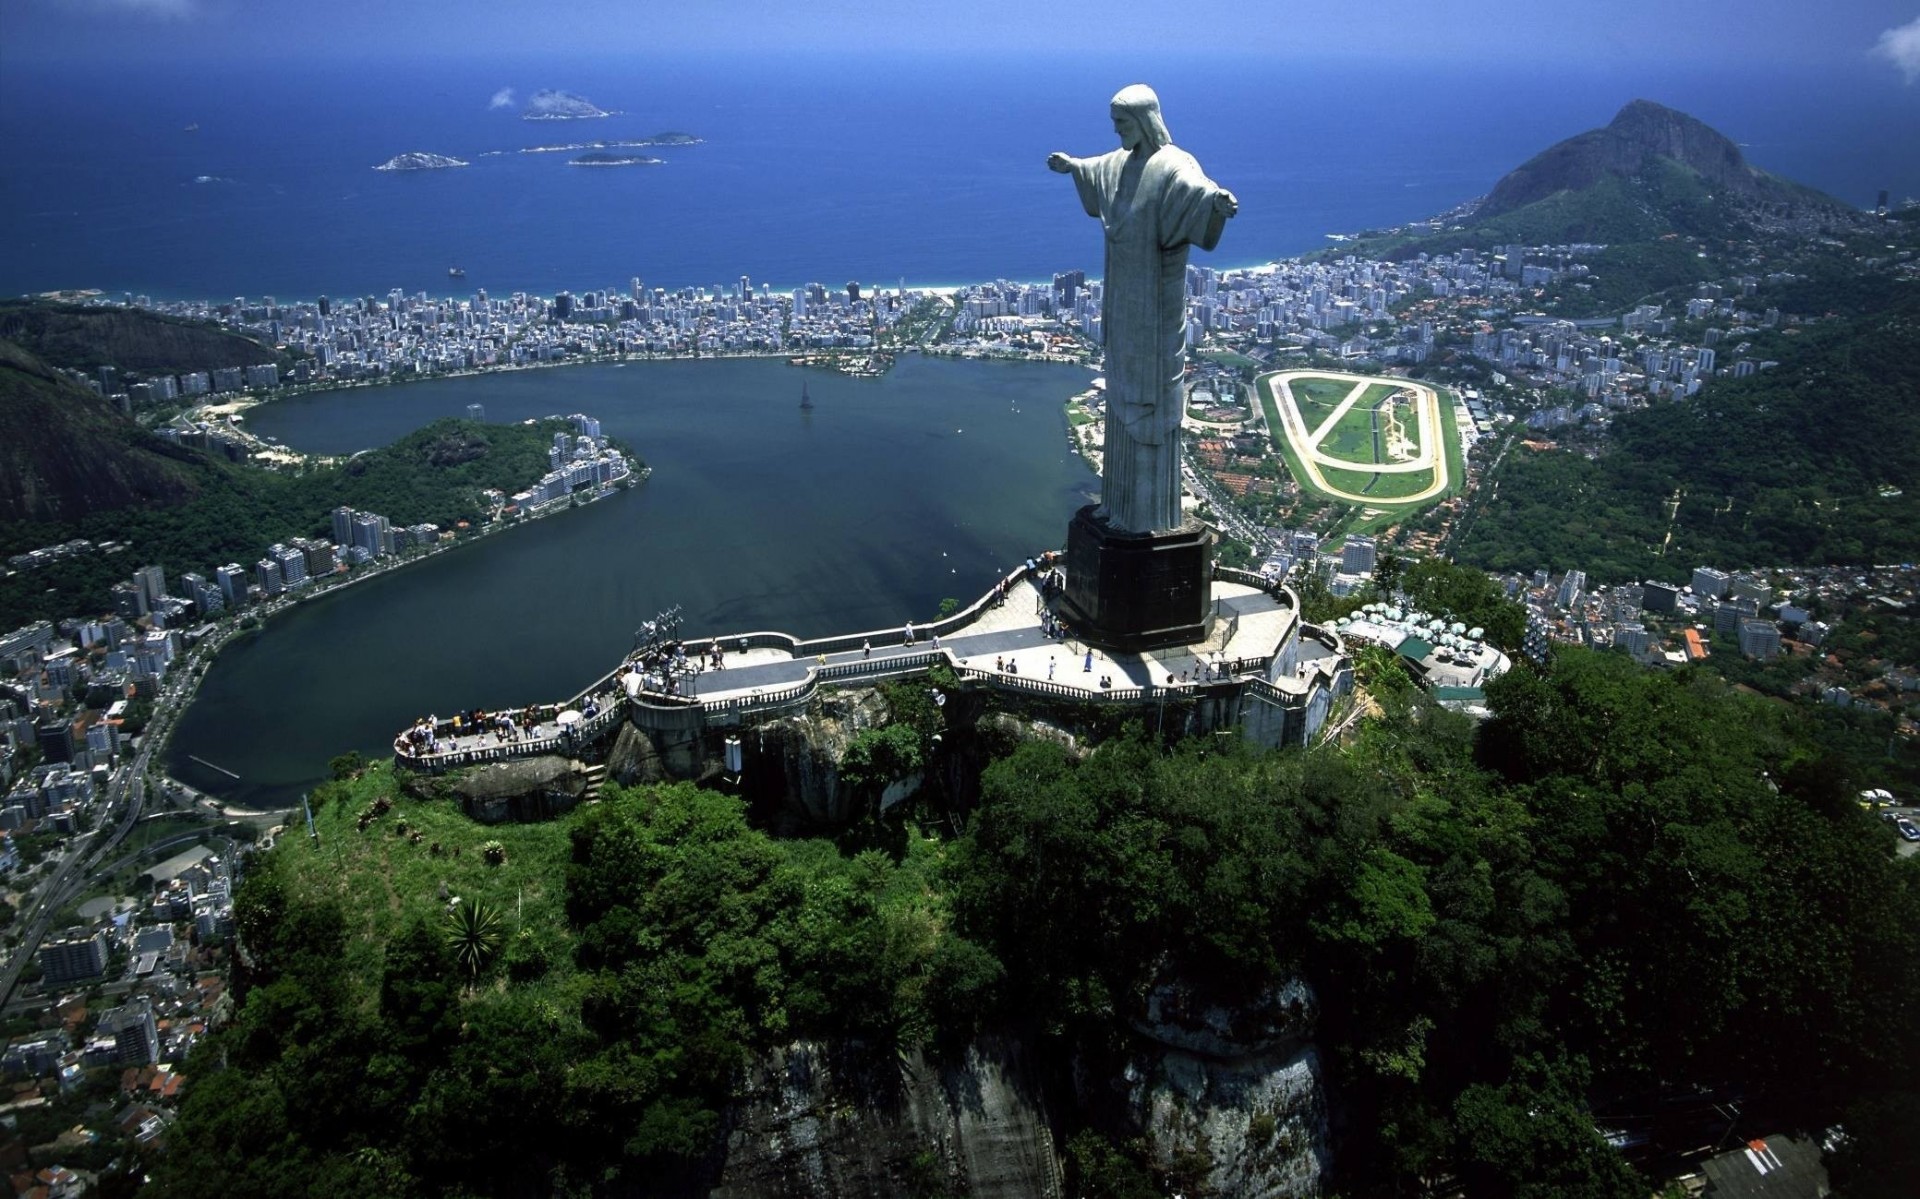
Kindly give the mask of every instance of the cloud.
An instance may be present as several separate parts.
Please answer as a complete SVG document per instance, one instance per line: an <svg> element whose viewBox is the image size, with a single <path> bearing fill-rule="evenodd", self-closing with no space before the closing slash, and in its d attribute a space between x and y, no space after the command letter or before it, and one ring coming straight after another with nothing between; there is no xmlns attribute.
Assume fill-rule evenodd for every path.
<svg viewBox="0 0 1920 1199"><path fill-rule="evenodd" d="M513 107L515 100L515 95L513 87L503 87L493 94L488 104L489 110L494 110Z"/></svg>
<svg viewBox="0 0 1920 1199"><path fill-rule="evenodd" d="M1889 61L1900 70L1909 85L1920 79L1920 17L1907 24L1884 31L1880 36L1872 52Z"/></svg>

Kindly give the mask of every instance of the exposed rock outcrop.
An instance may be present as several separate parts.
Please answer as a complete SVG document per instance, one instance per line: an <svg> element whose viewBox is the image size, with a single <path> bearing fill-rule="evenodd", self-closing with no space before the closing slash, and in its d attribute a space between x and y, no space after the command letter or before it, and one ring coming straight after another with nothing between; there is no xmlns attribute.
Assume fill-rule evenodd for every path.
<svg viewBox="0 0 1920 1199"><path fill-rule="evenodd" d="M1032 1199L1062 1194L1060 1165L1041 1090L1020 1044L988 1038L971 1045L959 1061L935 1064L916 1052L903 1057L892 1052L799 1043L762 1058L751 1071L745 1092L732 1113L733 1126L715 1199L767 1199L804 1196L825 1199L886 1199L905 1194L962 1194L977 1199Z"/></svg>
<svg viewBox="0 0 1920 1199"><path fill-rule="evenodd" d="M817 824L839 824L854 818L855 795L840 777L839 764L855 734L885 724L888 715L885 701L876 689L826 692L802 715L778 719L748 734L747 751L755 773L778 790L786 808L805 821Z"/></svg>
<svg viewBox="0 0 1920 1199"><path fill-rule="evenodd" d="M578 762L556 756L546 756L498 762L473 768L451 779L450 786L470 818L484 824L548 820L571 810L585 797L590 779Z"/></svg>
<svg viewBox="0 0 1920 1199"><path fill-rule="evenodd" d="M1191 1179L1201 1195L1283 1199L1317 1194L1328 1162L1326 1109L1317 1054L1310 1041L1316 1010L1313 993L1297 979L1272 990L1254 1003L1231 1007L1205 1001L1175 983L1162 985L1150 996L1145 1018L1133 1023L1143 1042L1122 1073L1127 1107L1158 1167Z"/></svg>

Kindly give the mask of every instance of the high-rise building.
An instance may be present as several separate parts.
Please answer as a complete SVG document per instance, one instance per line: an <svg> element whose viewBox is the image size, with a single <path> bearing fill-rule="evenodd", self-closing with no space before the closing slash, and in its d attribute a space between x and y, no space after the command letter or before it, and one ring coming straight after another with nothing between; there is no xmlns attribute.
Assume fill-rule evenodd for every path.
<svg viewBox="0 0 1920 1199"><path fill-rule="evenodd" d="M1671 585L1649 580L1643 584L1644 596L1643 605L1646 611L1669 614L1677 611L1680 589Z"/></svg>
<svg viewBox="0 0 1920 1199"><path fill-rule="evenodd" d="M101 1017L97 1032L102 1039L110 1038L114 1045L114 1064L133 1067L158 1062L160 1052L157 1034L157 1024L148 998L142 995L117 1008L111 1009Z"/></svg>
<svg viewBox="0 0 1920 1199"><path fill-rule="evenodd" d="M1758 612L1757 606L1751 600L1734 599L1718 602L1714 610L1714 633L1719 636L1736 636L1741 620L1757 616Z"/></svg>
<svg viewBox="0 0 1920 1199"><path fill-rule="evenodd" d="M105 973L109 958L105 933L84 934L81 930L71 930L68 935L43 943L36 956L48 984L57 985L98 977Z"/></svg>
<svg viewBox="0 0 1920 1199"><path fill-rule="evenodd" d="M1691 584L1697 598L1719 600L1727 594L1730 577L1726 573L1710 567L1700 566L1693 571Z"/></svg>
<svg viewBox="0 0 1920 1199"><path fill-rule="evenodd" d="M133 584L141 589L150 607L168 594L162 566L157 565L150 565L139 568L133 575Z"/></svg>
<svg viewBox="0 0 1920 1199"><path fill-rule="evenodd" d="M1586 576L1582 570L1569 570L1562 578L1555 600L1561 608L1571 608L1577 605L1585 590Z"/></svg>
<svg viewBox="0 0 1920 1199"><path fill-rule="evenodd" d="M1623 622L1616 626L1615 635L1615 644L1637 657L1645 656L1650 646L1650 635L1644 626L1638 622Z"/></svg>
<svg viewBox="0 0 1920 1199"><path fill-rule="evenodd" d="M279 563L271 557L265 557L257 562L255 568L256 581L264 594L271 597L281 594L285 588L284 582Z"/></svg>
<svg viewBox="0 0 1920 1199"><path fill-rule="evenodd" d="M386 517L373 513L364 512L354 514L351 545L363 549L372 557L381 557L385 552L385 534L388 524Z"/></svg>
<svg viewBox="0 0 1920 1199"><path fill-rule="evenodd" d="M297 539L295 544L304 555L307 577L315 579L323 578L333 573L337 564L337 557L334 545L323 540Z"/></svg>
<svg viewBox="0 0 1920 1199"><path fill-rule="evenodd" d="M247 587L246 572L238 563L230 563L216 569L215 575L217 584L223 596L230 606L238 606L245 600Z"/></svg>
<svg viewBox="0 0 1920 1199"><path fill-rule="evenodd" d="M1765 576L1758 573L1748 572L1733 576L1731 583L1731 593L1736 598L1750 600L1758 607L1767 607L1773 601L1773 588Z"/></svg>
<svg viewBox="0 0 1920 1199"><path fill-rule="evenodd" d="M349 506L339 506L331 513L332 525L332 535L334 543L340 545L353 545L353 526L355 511Z"/></svg>
<svg viewBox="0 0 1920 1199"><path fill-rule="evenodd" d="M267 556L280 566L280 577L284 586L291 587L306 581L307 575L305 556L299 549L277 543L269 548Z"/></svg>
<svg viewBox="0 0 1920 1199"><path fill-rule="evenodd" d="M1738 635L1739 647L1744 655L1762 660L1768 660L1777 655L1780 649L1780 636L1778 628L1772 622L1759 619L1745 619L1740 622Z"/></svg>
<svg viewBox="0 0 1920 1199"><path fill-rule="evenodd" d="M1341 573L1353 575L1371 575L1376 567L1376 541L1371 535L1348 534L1342 550Z"/></svg>
<svg viewBox="0 0 1920 1199"><path fill-rule="evenodd" d="M128 620L135 620L149 614L149 607L144 589L134 582L123 582L112 585L109 592L115 611Z"/></svg>

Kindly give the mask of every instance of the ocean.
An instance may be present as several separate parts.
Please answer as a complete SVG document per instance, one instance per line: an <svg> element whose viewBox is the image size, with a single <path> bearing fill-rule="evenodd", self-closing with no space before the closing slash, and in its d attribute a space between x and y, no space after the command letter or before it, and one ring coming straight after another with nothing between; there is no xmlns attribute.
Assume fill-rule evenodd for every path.
<svg viewBox="0 0 1920 1199"><path fill-rule="evenodd" d="M1087 154L1112 148L1105 101L1122 84L1143 79L1159 89L1174 138L1241 199L1241 213L1207 263L1245 266L1326 246L1325 235L1421 218L1484 192L1505 171L1556 140L1603 123L1639 95L1691 112L1741 142L1754 163L1868 206L1879 190L1920 195L1920 88L1900 86L1890 70L1833 74L1654 72L1616 61L1551 72L1525 61L1522 44L1498 39L1484 60L1444 65L1259 59L1247 48L1210 60L1016 58L984 63L941 58L701 58L333 62L186 63L162 75L11 64L0 75L0 213L8 232L0 295L85 287L171 298L385 294L391 288L440 294L576 289L731 284L742 275L786 289L806 282L929 285L1099 269L1099 240L1066 181L1043 168L1049 150ZM667 130L691 132L705 145L654 150L664 166L570 167L571 154L513 154L530 145L637 138ZM519 103L540 87L573 91L620 115L589 121L531 122L489 102L505 87ZM410 150L452 155L472 165L444 171L376 173L374 165Z"/></svg>

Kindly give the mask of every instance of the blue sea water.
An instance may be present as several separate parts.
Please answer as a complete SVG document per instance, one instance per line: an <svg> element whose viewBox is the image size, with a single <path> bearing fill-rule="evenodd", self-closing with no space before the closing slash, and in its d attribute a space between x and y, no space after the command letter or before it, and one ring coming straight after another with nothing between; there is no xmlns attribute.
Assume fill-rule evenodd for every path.
<svg viewBox="0 0 1920 1199"><path fill-rule="evenodd" d="M11 64L0 76L0 219L8 229L0 295L79 286L183 298L527 289L730 283L743 274L784 287L810 281L933 284L1099 268L1099 242L1064 182L1042 166L1050 149L1092 154L1112 145L1104 101L1119 85L1142 78L1159 88L1174 136L1243 201L1213 263L1257 263L1327 245L1323 235L1426 216L1483 192L1506 170L1555 140L1604 123L1626 101L1640 95L1692 112L1742 143L1754 163L1868 206L1879 189L1920 195L1920 88L1901 87L1890 73L1651 73L1618 62L1550 72L1505 52L1448 66L1267 60L1246 47L1211 61L893 58L393 61L182 64L164 73ZM655 151L665 166L591 169L568 166L569 154L484 154L547 143L642 137L665 129L692 132L706 145ZM530 123L488 101L502 88L572 90L621 115L594 121ZM415 149L469 159L467 169L380 174L373 165Z"/></svg>

